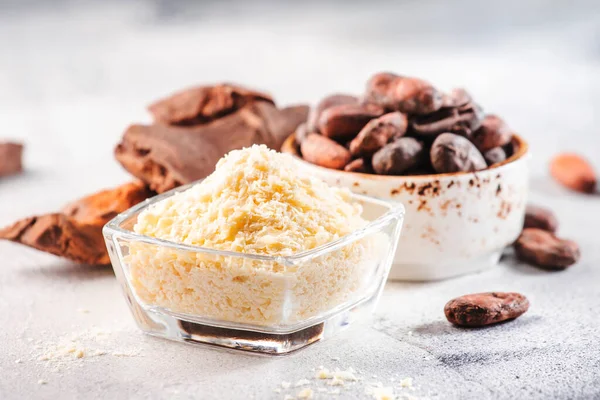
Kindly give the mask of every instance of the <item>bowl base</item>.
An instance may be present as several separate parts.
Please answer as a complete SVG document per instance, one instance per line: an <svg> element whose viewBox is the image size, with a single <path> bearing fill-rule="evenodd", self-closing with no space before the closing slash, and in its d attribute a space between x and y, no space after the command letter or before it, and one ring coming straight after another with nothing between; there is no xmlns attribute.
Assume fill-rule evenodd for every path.
<svg viewBox="0 0 600 400"><path fill-rule="evenodd" d="M447 264L442 263L430 264L422 264L394 263L388 276L388 280L397 281L430 281L441 280L460 276L485 270L497 265L503 250L499 250L474 259L466 260L460 260Z"/></svg>
<svg viewBox="0 0 600 400"><path fill-rule="evenodd" d="M336 334L343 330L351 324L368 320L376 304L378 295L368 299L313 325L291 332L276 332L272 331L246 330L213 325L191 321L176 315L157 309L144 307L137 303L134 298L130 297L129 305L136 321L141 330L150 335L190 344L201 344L270 355L284 355L295 351Z"/></svg>

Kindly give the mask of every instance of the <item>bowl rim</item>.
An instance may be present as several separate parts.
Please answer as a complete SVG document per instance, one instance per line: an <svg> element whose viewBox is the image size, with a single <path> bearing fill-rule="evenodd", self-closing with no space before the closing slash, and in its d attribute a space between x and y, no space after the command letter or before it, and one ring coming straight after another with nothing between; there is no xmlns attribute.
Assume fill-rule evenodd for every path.
<svg viewBox="0 0 600 400"><path fill-rule="evenodd" d="M328 168L311 163L303 159L300 155L297 149L295 132L288 136L281 147L281 152L292 155L298 161L315 168L324 170L333 173L338 173L359 179L370 179L388 181L401 179L420 180L427 180L444 178L467 177L504 168L516 162L529 156L529 144L519 135L513 132L512 143L518 145L518 150L510 157L503 161L482 170L474 171L418 175L381 175L347 171Z"/></svg>
<svg viewBox="0 0 600 400"><path fill-rule="evenodd" d="M353 231L335 240L309 250L296 253L289 256L276 256L252 254L184 244L164 239L157 238L137 233L122 226L125 222L137 214L159 202L191 188L203 180L199 180L176 188L145 200L116 216L103 226L102 230L105 241L111 241L116 237L123 239L145 243L163 247L167 247L182 251L186 251L249 259L260 261L274 262L288 266L297 265L341 248L366 236L377 232L397 219L392 243L398 240L405 213L405 208L403 204L395 201L385 200L362 194L350 193L351 200L383 206L387 209L384 213L363 227Z"/></svg>

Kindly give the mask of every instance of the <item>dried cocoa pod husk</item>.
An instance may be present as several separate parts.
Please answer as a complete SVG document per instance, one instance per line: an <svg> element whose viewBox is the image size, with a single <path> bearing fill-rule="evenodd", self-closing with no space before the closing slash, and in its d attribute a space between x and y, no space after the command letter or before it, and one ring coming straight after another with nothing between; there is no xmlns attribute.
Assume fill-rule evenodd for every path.
<svg viewBox="0 0 600 400"><path fill-rule="evenodd" d="M126 210L154 194L141 182L133 182L87 196L68 204L61 212L41 215L22 219L7 227L0 230L0 239L13 241L78 263L89 264L106 264L110 262L102 234L102 229L105 224L116 215Z"/></svg>
<svg viewBox="0 0 600 400"><path fill-rule="evenodd" d="M244 107L250 103L260 101L274 104L273 100L269 94L249 89L235 84L223 83L215 85L191 87L177 92L150 105L148 109L153 116L155 122L164 124L185 126L203 124L224 116Z"/></svg>
<svg viewBox="0 0 600 400"><path fill-rule="evenodd" d="M295 131L299 124L306 120L309 107L302 105L279 109L267 102L255 102L233 113L206 124L192 127L181 127L161 125L132 125L127 129L115 150L115 156L127 171L148 184L152 190L161 193L181 185L202 179L212 173L218 160L229 151L257 144L264 144L278 151L285 139Z"/></svg>

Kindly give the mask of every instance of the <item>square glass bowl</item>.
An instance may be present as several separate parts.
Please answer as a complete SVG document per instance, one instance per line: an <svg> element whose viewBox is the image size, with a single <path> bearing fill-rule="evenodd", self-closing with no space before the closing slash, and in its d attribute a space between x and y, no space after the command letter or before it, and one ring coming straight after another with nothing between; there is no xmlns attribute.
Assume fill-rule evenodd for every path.
<svg viewBox="0 0 600 400"><path fill-rule="evenodd" d="M328 244L287 257L254 255L192 246L137 234L133 230L139 213L156 203L191 187L187 185L149 199L115 217L102 229L114 270L137 324L146 333L188 343L200 343L269 354L283 354L296 350L337 333L352 322L369 316L374 308L388 276L403 222L404 208L401 204L384 201L361 195L352 195L352 200L363 204L363 216L369 223L364 227Z"/></svg>

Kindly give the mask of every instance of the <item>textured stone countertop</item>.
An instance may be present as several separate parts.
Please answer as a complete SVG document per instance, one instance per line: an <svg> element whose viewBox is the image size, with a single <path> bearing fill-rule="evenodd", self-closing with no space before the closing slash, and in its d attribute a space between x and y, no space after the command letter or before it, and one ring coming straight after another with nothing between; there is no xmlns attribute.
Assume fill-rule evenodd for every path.
<svg viewBox="0 0 600 400"><path fill-rule="evenodd" d="M317 398L362 399L370 382L393 387L396 394L435 399L600 399L600 238L600 198L568 193L547 177L546 163L554 152L565 149L581 152L600 166L600 13L596 1L566 2L480 2L463 0L450 4L440 1L386 3L370 2L372 9L352 3L306 2L292 6L230 2L200 6L159 1L53 2L52 7L31 2L0 6L0 138L25 141L27 173L0 182L0 225L31 214L54 210L75 197L126 181L128 176L112 158L112 149L128 123L148 120L143 108L149 101L190 83L232 80L271 90L280 103L311 102L330 91L359 91L371 72L386 69L426 77L443 88L466 86L486 109L500 114L532 143L531 201L553 208L561 221L560 234L580 242L582 262L567 271L552 274L516 262L508 255L498 267L483 273L435 283L388 283L372 322L286 357L268 358L175 343L142 335L135 326L110 268L84 267L10 243L0 242L0 399L282 399L299 391L293 384L306 377ZM457 295L486 290L519 291L531 300L531 310L516 321L480 330L461 330L448 325L443 315L444 302ZM345 385L337 397L316 390L325 384L312 379L318 366L356 370L363 380ZM68 343L86 352L82 358L38 359ZM400 388L400 379L412 377L414 390ZM282 381L292 382L292 388L276 393Z"/></svg>

